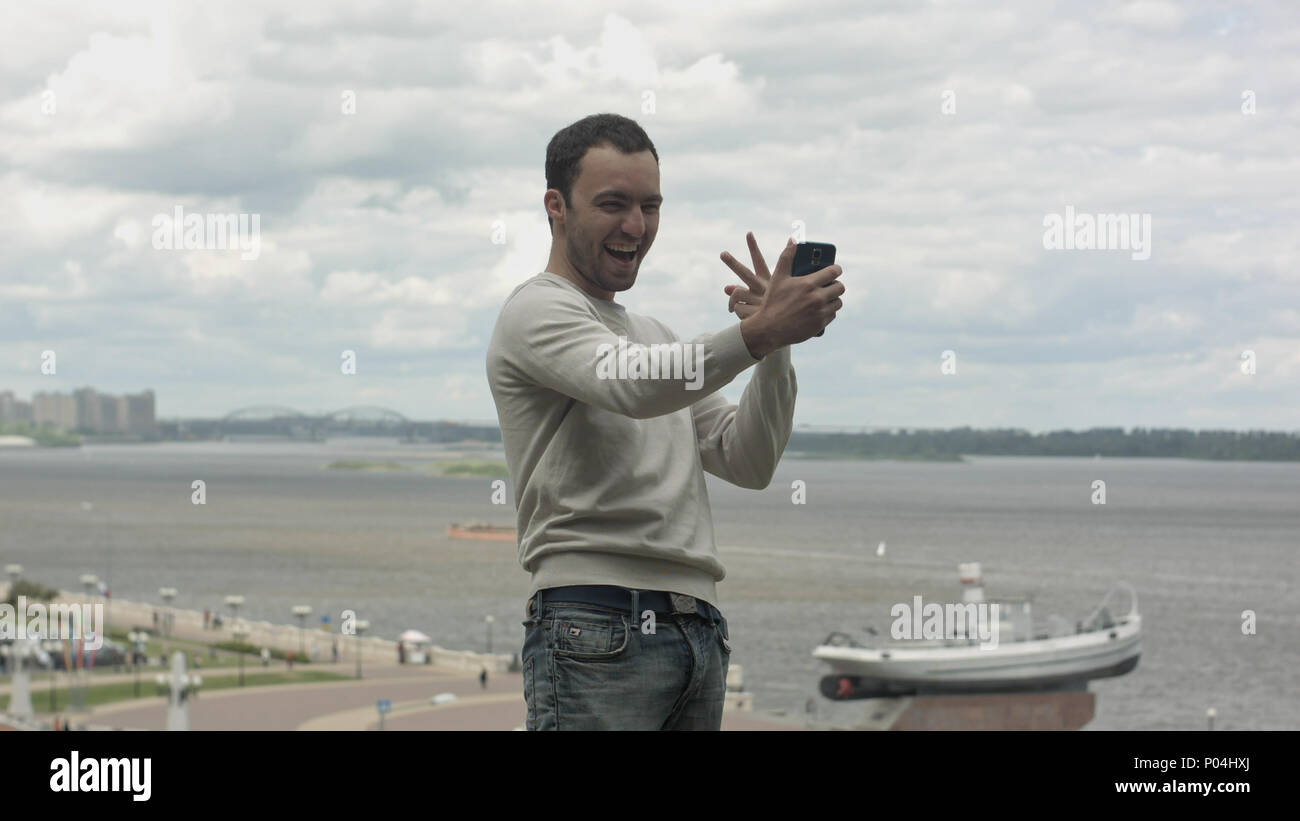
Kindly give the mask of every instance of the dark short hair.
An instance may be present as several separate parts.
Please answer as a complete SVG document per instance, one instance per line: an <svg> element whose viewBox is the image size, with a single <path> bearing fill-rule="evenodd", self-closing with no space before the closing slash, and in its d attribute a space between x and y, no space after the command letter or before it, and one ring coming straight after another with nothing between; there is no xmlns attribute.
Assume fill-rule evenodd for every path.
<svg viewBox="0 0 1300 821"><path fill-rule="evenodd" d="M591 147L607 144L626 154L649 150L658 164L659 156L647 133L633 120L611 112L588 116L564 128L555 134L547 146L545 172L547 188L559 190L567 207L572 207L571 197L573 185L579 174L579 162ZM553 234L553 219L548 215L548 223Z"/></svg>

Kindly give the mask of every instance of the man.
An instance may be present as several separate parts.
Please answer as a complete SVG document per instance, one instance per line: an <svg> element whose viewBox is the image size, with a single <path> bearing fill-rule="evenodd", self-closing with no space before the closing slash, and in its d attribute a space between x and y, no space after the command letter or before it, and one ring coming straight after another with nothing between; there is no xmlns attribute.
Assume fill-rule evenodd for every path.
<svg viewBox="0 0 1300 821"><path fill-rule="evenodd" d="M546 271L524 282L506 298L487 351L487 373L497 409L517 504L520 563L532 576L522 661L528 729L720 729L730 648L727 624L717 606L716 583L726 574L717 556L703 470L747 489L767 487L791 432L796 385L788 347L821 332L842 305L838 265L795 280L789 276L794 246L789 242L770 276L752 234L748 236L754 272L724 253L721 258L749 287L728 289L731 308L743 321L684 344L662 322L627 311L613 296L631 288L658 231L660 202L658 154L636 122L611 113L587 117L558 132L547 147L545 205L553 239ZM758 366L738 406L729 404L716 392L754 364Z"/></svg>

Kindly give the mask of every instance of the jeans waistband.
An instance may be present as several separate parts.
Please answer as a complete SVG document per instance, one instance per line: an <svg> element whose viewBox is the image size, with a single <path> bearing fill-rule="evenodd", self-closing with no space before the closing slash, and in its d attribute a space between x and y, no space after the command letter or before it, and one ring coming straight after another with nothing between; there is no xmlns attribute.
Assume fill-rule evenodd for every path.
<svg viewBox="0 0 1300 821"><path fill-rule="evenodd" d="M529 600L526 615L540 614L543 602L565 602L594 605L629 611L635 618L639 618L642 610L647 609L666 615L695 613L714 623L724 620L720 611L707 602L688 595L652 590L630 590L624 587L600 585L586 585L548 588L539 591Z"/></svg>

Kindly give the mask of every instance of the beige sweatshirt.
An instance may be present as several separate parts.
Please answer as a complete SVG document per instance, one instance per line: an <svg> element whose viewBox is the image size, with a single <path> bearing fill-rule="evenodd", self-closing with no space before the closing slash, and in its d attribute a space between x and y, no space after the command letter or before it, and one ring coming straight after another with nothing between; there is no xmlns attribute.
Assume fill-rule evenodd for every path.
<svg viewBox="0 0 1300 821"><path fill-rule="evenodd" d="M545 271L515 288L500 312L487 352L487 375L496 406L516 502L520 564L533 575L531 591L565 585L609 585L684 593L718 605L716 585L726 574L718 558L703 470L744 488L764 489L770 482L791 433L797 383L786 346L757 361L749 354L738 324L684 342L658 320L631 313L615 302L595 299L561 276ZM738 405L729 404L717 391L755 363L757 368Z"/></svg>

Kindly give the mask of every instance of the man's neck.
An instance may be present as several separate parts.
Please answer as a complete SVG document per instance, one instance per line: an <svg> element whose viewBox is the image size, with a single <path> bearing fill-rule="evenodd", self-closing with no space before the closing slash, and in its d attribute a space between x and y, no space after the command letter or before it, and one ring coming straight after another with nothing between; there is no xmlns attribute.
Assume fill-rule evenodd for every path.
<svg viewBox="0 0 1300 821"><path fill-rule="evenodd" d="M613 303L613 292L601 289L576 272L561 255L553 253L548 261L546 270L571 282L581 289L586 294L594 298Z"/></svg>

